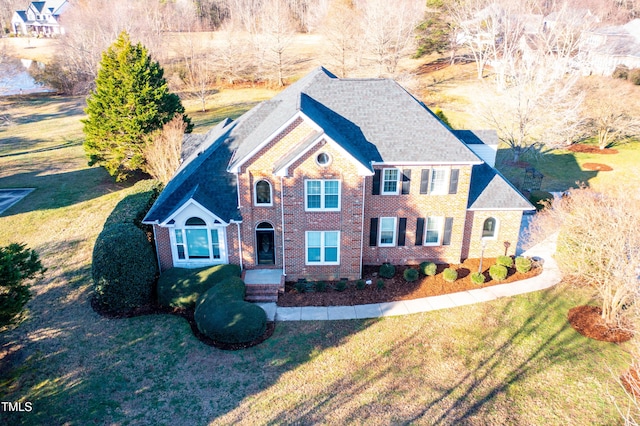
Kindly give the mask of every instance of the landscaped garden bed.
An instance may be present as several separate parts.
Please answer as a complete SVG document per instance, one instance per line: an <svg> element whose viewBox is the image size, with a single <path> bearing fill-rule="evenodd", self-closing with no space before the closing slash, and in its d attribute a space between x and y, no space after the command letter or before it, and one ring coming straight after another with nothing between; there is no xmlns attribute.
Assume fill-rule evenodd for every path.
<svg viewBox="0 0 640 426"><path fill-rule="evenodd" d="M295 282L287 282L285 286L285 292L279 296L277 304L284 307L303 306L330 306L355 305L406 300L452 293L491 286L499 284L511 283L538 275L542 271L542 267L534 262L531 270L526 273L517 272L514 268L508 268L508 273L506 279L499 281L493 280L489 274L489 267L497 262L495 258L486 258L482 261L485 280L484 284L476 284L471 281L471 274L478 271L480 259L468 259L459 265L443 264L438 264L435 276L426 276L422 273L417 280L409 282L404 279L404 271L409 268L418 269L418 265L406 266L395 266L395 272L392 278L381 278L379 274L380 266L364 266L362 282L354 281L348 281L344 290L340 291L335 288L340 286L338 281L324 282L325 291L317 291L316 282L312 282L310 277L308 282L304 286ZM447 268L457 269L458 275L454 282L446 282L443 272ZM365 284L369 279L372 284ZM381 279L384 285L378 284Z"/></svg>

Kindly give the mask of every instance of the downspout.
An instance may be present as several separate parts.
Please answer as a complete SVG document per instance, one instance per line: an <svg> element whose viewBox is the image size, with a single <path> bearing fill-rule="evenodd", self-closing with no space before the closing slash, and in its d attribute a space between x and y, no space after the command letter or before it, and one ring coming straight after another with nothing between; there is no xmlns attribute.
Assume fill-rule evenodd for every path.
<svg viewBox="0 0 640 426"><path fill-rule="evenodd" d="M360 265L360 278L362 278L363 266L363 260L364 238L365 206L366 179L366 176L363 176L362 191L362 202L361 225L361 242Z"/></svg>
<svg viewBox="0 0 640 426"><path fill-rule="evenodd" d="M157 220L152 226L153 232L154 244L155 246L156 256L158 264L158 271L160 275L162 274L161 267L161 262L159 254L157 238L156 233L156 228Z"/></svg>
<svg viewBox="0 0 640 426"><path fill-rule="evenodd" d="M281 205L281 218L282 240L282 261L283 275L286 276L285 253L285 235L284 212L284 201L283 203L284 195L284 185L283 176L281 176L281 187L280 191Z"/></svg>

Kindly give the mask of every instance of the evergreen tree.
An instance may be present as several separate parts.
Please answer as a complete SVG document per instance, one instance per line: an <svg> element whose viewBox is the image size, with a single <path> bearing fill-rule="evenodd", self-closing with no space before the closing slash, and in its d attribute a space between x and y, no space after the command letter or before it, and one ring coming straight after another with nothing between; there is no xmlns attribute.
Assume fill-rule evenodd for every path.
<svg viewBox="0 0 640 426"><path fill-rule="evenodd" d="M109 173L119 181L127 178L130 173L137 170L146 171L146 163L143 151L149 135L169 121L177 114L184 114L184 109L178 96L169 92L167 83L163 76L163 70L157 61L152 60L146 48L140 44L132 45L127 32L122 32L114 43L103 53L96 81L96 87L87 100L87 119L83 120L86 139L84 145L90 165L97 164L105 167ZM185 114L186 132L190 132L193 126Z"/></svg>

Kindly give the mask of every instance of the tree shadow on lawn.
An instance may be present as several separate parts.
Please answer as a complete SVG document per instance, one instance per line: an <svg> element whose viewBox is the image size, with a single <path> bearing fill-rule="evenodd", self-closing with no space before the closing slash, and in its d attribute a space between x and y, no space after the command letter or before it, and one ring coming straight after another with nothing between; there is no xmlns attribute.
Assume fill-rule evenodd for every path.
<svg viewBox="0 0 640 426"><path fill-rule="evenodd" d="M45 209L55 209L69 206L97 198L107 194L119 191L135 184L135 179L119 183L115 183L113 178L101 167L85 168L67 172L55 173L58 169L53 165L47 168L0 177L0 188L36 188L29 195L3 213L2 216L8 216Z"/></svg>
<svg viewBox="0 0 640 426"><path fill-rule="evenodd" d="M574 153L562 150L535 150L524 155L521 160L544 175L541 184L541 190L551 192L561 192L578 187L578 183L583 183L589 186L589 181L598 175L598 171L591 171L583 170L577 161ZM521 191L529 189L525 183L525 167L516 167L510 164L511 154L510 149L502 148L498 150L496 161L496 168L515 186Z"/></svg>

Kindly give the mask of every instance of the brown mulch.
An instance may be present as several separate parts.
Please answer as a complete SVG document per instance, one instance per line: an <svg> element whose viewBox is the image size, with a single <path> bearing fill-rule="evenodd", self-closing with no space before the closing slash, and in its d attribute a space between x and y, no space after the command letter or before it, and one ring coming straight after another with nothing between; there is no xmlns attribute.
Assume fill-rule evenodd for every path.
<svg viewBox="0 0 640 426"><path fill-rule="evenodd" d="M621 382L628 393L632 395L636 398L640 397L640 374L636 368L632 368L620 377Z"/></svg>
<svg viewBox="0 0 640 426"><path fill-rule="evenodd" d="M606 323L601 316L602 312L601 307L584 305L576 307L569 310L568 317L569 322L574 329L586 337L601 341L616 343L621 343L630 340L634 334L627 329L615 325L613 326Z"/></svg>
<svg viewBox="0 0 640 426"><path fill-rule="evenodd" d="M201 333L197 327L194 317L194 309L189 309L171 308L158 305L147 305L130 310L126 312L116 312L108 310L103 306L96 302L95 298L92 298L91 305L94 311L103 317L115 319L122 318L128 318L145 315L168 314L175 315L184 318L189 324L193 333L199 340L208 345L224 350L236 350L245 349L259 344L271 337L275 329L275 322L267 322L266 332L260 337L250 342L233 344L216 341Z"/></svg>
<svg viewBox="0 0 640 426"><path fill-rule="evenodd" d="M506 164L511 167L520 168L526 168L530 167L530 163L529 163L525 161L507 161Z"/></svg>
<svg viewBox="0 0 640 426"><path fill-rule="evenodd" d="M599 171L611 171L614 169L613 168L607 165L599 163L585 163L581 166L586 170Z"/></svg>
<svg viewBox="0 0 640 426"><path fill-rule="evenodd" d="M534 264L534 268L526 274L518 273L514 268L510 268L506 279L500 282L492 281L488 273L489 267L495 263L495 258L484 258L483 263L483 269L486 279L484 285L477 285L471 282L469 275L473 272L478 271L479 259L468 259L459 265L439 264L436 275L432 277L421 276L416 282L406 282L403 277L403 271L410 266L396 266L396 272L393 278L384 279L385 287L378 290L377 285L379 266L363 266L363 279L372 281L371 285L365 285L365 289L358 289L356 285L357 281L349 281L346 290L339 292L333 288L336 282L327 282L327 292L298 293L295 289L295 283L287 282L285 286L285 292L279 296L277 304L283 307L306 306L330 306L353 305L399 301L446 294L513 282L532 277L542 272L542 266ZM458 270L458 279L452 283L446 282L442 277L442 272L447 266ZM414 264L413 268L419 268Z"/></svg>
<svg viewBox="0 0 640 426"><path fill-rule="evenodd" d="M597 146L582 144L572 144L567 148L569 151L582 153L597 154L616 154L619 152L618 150L609 148L601 149Z"/></svg>

